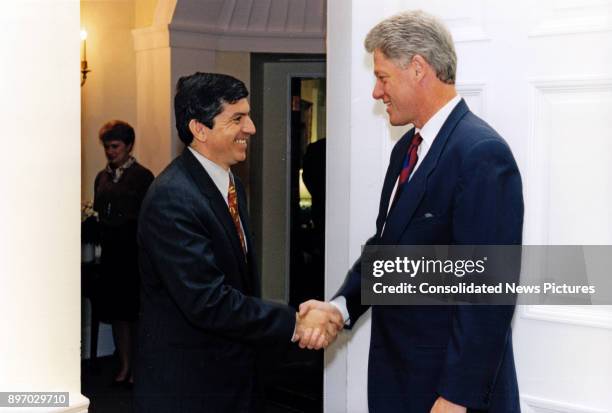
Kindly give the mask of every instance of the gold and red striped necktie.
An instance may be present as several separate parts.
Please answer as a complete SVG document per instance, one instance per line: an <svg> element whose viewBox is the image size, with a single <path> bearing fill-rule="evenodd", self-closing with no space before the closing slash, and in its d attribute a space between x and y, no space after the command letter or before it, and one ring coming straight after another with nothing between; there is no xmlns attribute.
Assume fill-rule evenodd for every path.
<svg viewBox="0 0 612 413"><path fill-rule="evenodd" d="M239 237L242 249L246 257L247 250L246 249L246 242L244 234L242 228L239 215L237 195L236 189L233 178L230 173L229 187L228 190L228 201L229 211L235 226L237 233Z"/></svg>

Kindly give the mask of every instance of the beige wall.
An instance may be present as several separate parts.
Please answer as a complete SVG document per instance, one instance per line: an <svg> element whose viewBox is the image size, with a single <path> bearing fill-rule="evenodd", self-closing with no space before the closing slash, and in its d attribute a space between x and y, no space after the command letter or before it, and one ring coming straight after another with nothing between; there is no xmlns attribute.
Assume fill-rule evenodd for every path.
<svg viewBox="0 0 612 413"><path fill-rule="evenodd" d="M233 76L243 81L250 92L250 53L246 52L231 52L217 51L215 58L215 71L221 73ZM250 188L251 184L250 179L250 164L251 160L249 155L246 161L240 163L232 167L233 172L237 174L241 179L248 195L250 192Z"/></svg>
<svg viewBox="0 0 612 413"><path fill-rule="evenodd" d="M233 76L243 81L250 91L250 53L246 52L230 52L216 51L216 63L215 68L217 72Z"/></svg>
<svg viewBox="0 0 612 413"><path fill-rule="evenodd" d="M82 95L81 103L82 115L81 133L82 153L81 183L82 199L87 200L93 199L93 181L98 171L102 169L106 163L102 148L98 140L98 131L102 124L111 119L122 119L136 127L136 66L131 31L134 27L135 9L133 0L81 0L81 25L88 31L87 46L87 60L91 71L85 84L81 89ZM139 135L136 129L136 145L135 154L138 155Z"/></svg>
<svg viewBox="0 0 612 413"><path fill-rule="evenodd" d="M157 0L81 0L81 26L88 30L87 49L88 65L92 71L82 89L82 115L81 138L82 150L81 187L83 200L93 200L93 182L97 173L107 164L97 134L102 124L111 119L123 119L136 128L136 143L134 154L145 165L158 174L171 158L182 149L182 145L176 148L164 144L169 138L166 133L175 134L172 113L172 96L157 98L169 113L155 115L157 122L155 129L163 135L156 140L154 134L149 137L143 135L148 126L142 122L150 123L142 113L138 117L137 108L137 76L137 60L133 45L132 29L150 26L153 21ZM177 50L171 55L173 62L169 62L168 57L153 60L168 63L167 69L174 68L176 73L184 74L184 65L189 67L188 72L211 70L211 62L215 71L232 75L242 80L250 87L250 54L245 52L212 52L212 58L202 51ZM170 85L155 85L155 93L173 92L173 80ZM151 59L145 59L146 67L141 67L140 72L160 69L158 63L151 65ZM146 95L151 93L150 86L142 85ZM160 128L159 121L168 125ZM200 55L207 55L204 63Z"/></svg>
<svg viewBox="0 0 612 413"><path fill-rule="evenodd" d="M157 0L134 0L134 9L135 13L134 18L134 28L141 28L151 26L153 22L155 9L157 4Z"/></svg>

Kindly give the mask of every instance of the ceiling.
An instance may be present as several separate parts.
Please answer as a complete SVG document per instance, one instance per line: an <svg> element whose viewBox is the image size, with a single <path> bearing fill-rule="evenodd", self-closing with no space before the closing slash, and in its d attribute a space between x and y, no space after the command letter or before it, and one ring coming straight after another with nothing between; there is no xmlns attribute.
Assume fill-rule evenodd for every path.
<svg viewBox="0 0 612 413"><path fill-rule="evenodd" d="M222 34L227 33L232 34L275 35L286 35L292 37L319 37L324 38L326 25L326 0L177 0L171 24L171 28L196 30L202 32Z"/></svg>

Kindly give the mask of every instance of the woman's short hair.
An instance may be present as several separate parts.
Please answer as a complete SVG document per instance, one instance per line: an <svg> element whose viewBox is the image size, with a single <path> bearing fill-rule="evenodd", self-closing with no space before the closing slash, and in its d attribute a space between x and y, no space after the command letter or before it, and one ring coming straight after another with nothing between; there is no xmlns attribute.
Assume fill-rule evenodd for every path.
<svg viewBox="0 0 612 413"><path fill-rule="evenodd" d="M111 120L103 125L100 129L99 134L99 139L104 143L111 141L121 141L127 146L132 145L135 140L135 134L134 130L131 125L126 122L119 120Z"/></svg>
<svg viewBox="0 0 612 413"><path fill-rule="evenodd" d="M366 37L364 44L367 51L372 54L377 48L388 58L392 60L402 68L409 63L414 55L420 55L433 67L439 80L447 84L454 84L456 79L457 59L452 37L442 22L433 16L421 11L410 11L397 14L382 21L372 28Z"/></svg>

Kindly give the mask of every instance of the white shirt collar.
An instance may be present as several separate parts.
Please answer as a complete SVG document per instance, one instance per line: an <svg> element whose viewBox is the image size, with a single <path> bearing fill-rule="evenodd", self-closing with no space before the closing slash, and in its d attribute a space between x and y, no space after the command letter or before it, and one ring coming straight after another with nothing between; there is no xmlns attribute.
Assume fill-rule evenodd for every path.
<svg viewBox="0 0 612 413"><path fill-rule="evenodd" d="M420 130L418 128L414 131L420 134L423 140L427 147L430 147L450 114L456 106L461 101L461 96L457 95L449 101L432 116Z"/></svg>
<svg viewBox="0 0 612 413"><path fill-rule="evenodd" d="M434 140L438 134L450 114L462 98L458 94L448 102L433 115L420 130L415 128L415 133L420 133L423 140L422 141L417 150L418 158L417 162L409 178L410 180L422 163L432 145ZM399 175L398 175L395 186L390 199L393 200L399 184ZM389 201L388 213L393 203Z"/></svg>
<svg viewBox="0 0 612 413"><path fill-rule="evenodd" d="M218 189L226 203L228 203L228 194L230 178L231 171L225 169L207 158L203 155L192 148L188 146L188 148L204 168L213 181L215 185Z"/></svg>

